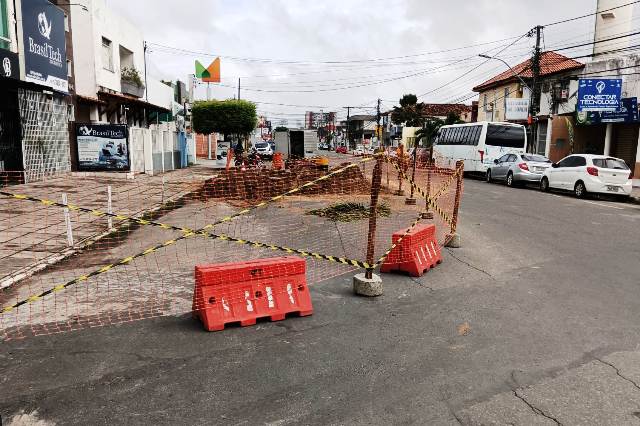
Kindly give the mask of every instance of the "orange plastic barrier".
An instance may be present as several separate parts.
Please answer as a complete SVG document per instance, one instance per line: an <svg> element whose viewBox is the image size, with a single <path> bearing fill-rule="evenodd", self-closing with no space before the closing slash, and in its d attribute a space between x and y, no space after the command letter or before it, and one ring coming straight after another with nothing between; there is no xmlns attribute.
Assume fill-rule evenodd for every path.
<svg viewBox="0 0 640 426"><path fill-rule="evenodd" d="M275 170L282 170L284 167L284 162L282 157L282 153L278 152L277 152L273 154L272 164L272 168Z"/></svg>
<svg viewBox="0 0 640 426"><path fill-rule="evenodd" d="M431 224L429 225L418 225L400 241L400 242L390 253L381 267L381 272L384 273L395 271L405 272L414 277L420 277L427 271L442 262L442 257L441 248L436 240L435 231L435 225ZM405 231L399 231L393 234L392 240L395 244L405 233Z"/></svg>
<svg viewBox="0 0 640 426"><path fill-rule="evenodd" d="M245 262L210 265L200 265L195 267L195 285L193 301L193 315L201 320L205 328L209 331L223 330L226 324L239 322L242 327L255 324L257 319L267 317L272 321L284 320L287 314L296 313L302 316L312 315L313 311L309 290L306 281L306 260L296 257L277 257Z"/></svg>

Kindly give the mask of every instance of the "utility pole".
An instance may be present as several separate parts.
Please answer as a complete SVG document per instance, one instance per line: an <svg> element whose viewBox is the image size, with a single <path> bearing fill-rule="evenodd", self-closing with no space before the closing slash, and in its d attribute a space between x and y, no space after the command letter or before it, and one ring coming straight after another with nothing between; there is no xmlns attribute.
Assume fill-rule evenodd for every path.
<svg viewBox="0 0 640 426"><path fill-rule="evenodd" d="M237 99L239 100L241 99L240 95L241 91L241 78L238 78L238 90Z"/></svg>
<svg viewBox="0 0 640 426"><path fill-rule="evenodd" d="M537 122L536 118L539 111L539 106L538 106L540 94L539 87L539 83L541 68L541 41L543 26L537 25L531 32L535 31L536 37L536 46L533 53L531 68L532 68L533 83L530 95L531 97L530 101L531 131L531 141L527 151L532 153L532 149L537 145Z"/></svg>
<svg viewBox="0 0 640 426"><path fill-rule="evenodd" d="M382 147L381 136L382 138L382 133L380 130L380 125L381 115L380 108L381 104L381 100L382 99L378 98L377 103L377 118L376 135L378 138L378 145Z"/></svg>
<svg viewBox="0 0 640 426"><path fill-rule="evenodd" d="M347 144L347 149L351 148L350 147L350 138L349 140L350 132L350 111L351 107L349 106L345 107L343 107L347 109L347 126L346 130Z"/></svg>

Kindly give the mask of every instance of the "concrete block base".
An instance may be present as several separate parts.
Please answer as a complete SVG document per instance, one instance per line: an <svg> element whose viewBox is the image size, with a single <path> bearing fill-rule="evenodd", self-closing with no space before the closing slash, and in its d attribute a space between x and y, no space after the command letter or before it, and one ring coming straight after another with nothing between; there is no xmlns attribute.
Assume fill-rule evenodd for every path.
<svg viewBox="0 0 640 426"><path fill-rule="evenodd" d="M421 219L426 220L432 220L434 217L433 212L423 212L421 215Z"/></svg>
<svg viewBox="0 0 640 426"><path fill-rule="evenodd" d="M416 205L417 201L415 198L406 198L405 200L405 204L408 205Z"/></svg>
<svg viewBox="0 0 640 426"><path fill-rule="evenodd" d="M461 246L461 239L460 235L456 233L457 234L448 234L446 238L447 238L448 242L445 247L454 248L460 248Z"/></svg>
<svg viewBox="0 0 640 426"><path fill-rule="evenodd" d="M381 277L377 275L373 274L371 279L367 279L365 273L361 273L354 276L353 283L353 287L354 293L361 296L370 297L375 297L383 295L383 285Z"/></svg>

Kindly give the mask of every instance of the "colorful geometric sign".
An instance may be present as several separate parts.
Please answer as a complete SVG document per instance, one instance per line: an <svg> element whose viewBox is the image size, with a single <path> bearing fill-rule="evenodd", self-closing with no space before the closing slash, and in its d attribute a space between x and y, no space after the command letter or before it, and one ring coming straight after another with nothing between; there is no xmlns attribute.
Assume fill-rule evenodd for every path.
<svg viewBox="0 0 640 426"><path fill-rule="evenodd" d="M195 60L195 77L200 78L203 82L212 83L218 83L221 81L220 76L220 58L216 58L209 66L206 70L203 65L199 61Z"/></svg>

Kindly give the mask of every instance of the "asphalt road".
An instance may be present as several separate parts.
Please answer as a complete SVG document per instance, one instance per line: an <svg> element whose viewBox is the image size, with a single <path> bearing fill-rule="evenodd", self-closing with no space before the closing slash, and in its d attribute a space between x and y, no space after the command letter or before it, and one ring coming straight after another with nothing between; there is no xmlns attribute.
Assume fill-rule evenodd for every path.
<svg viewBox="0 0 640 426"><path fill-rule="evenodd" d="M445 252L444 263L420 279L385 275L385 296L371 300L352 296L349 275L313 286L314 316L207 334L187 315L8 342L0 346L0 412L4 420L39 420L46 424L420 424L499 423L530 424L581 423L567 413L553 414L521 398L528 397L550 404L569 387L579 395L582 390L567 377L608 383L612 398L618 398L623 376L597 363L616 358L615 352L635 353L640 342L640 206L564 196L467 180L459 228L464 248ZM598 404L591 409L616 409ZM544 394L553 390L555 399Z"/></svg>

